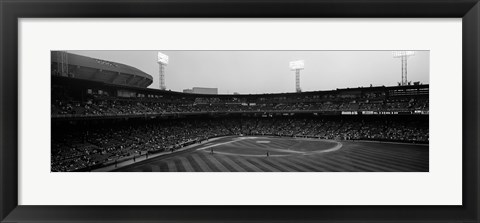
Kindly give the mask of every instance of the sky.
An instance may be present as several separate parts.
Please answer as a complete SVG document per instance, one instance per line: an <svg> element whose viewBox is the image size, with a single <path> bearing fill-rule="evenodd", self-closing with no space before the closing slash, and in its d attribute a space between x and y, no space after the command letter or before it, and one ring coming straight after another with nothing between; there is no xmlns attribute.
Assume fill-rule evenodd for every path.
<svg viewBox="0 0 480 223"><path fill-rule="evenodd" d="M72 53L125 64L135 67L153 76L153 82L148 88L159 89L159 66L157 62L157 53L160 52L169 56L169 63L166 68L165 80L167 89L180 92L193 87L207 87L218 88L218 94L232 94L236 92L242 94L274 93L295 92L295 71L291 71L289 67L289 61L305 60L305 68L300 73L300 84L302 91L330 90L340 88L350 88L374 86L394 86L401 81L401 58L393 58L391 51L163 51L67 51ZM415 55L408 58L408 80L412 82L419 81L425 84L429 84L429 51L416 51Z"/></svg>

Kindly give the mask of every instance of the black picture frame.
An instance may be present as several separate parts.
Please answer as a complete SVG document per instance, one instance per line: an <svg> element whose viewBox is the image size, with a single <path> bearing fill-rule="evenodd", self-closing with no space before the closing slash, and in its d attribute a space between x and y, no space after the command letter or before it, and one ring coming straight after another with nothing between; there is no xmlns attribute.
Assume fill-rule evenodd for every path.
<svg viewBox="0 0 480 223"><path fill-rule="evenodd" d="M185 222L360 222L479 222L479 203L480 199L479 184L479 111L480 7L478 0L280 0L145 0L141 1L129 0L112 1L76 0L0 0L0 34L1 38L0 63L1 70L0 81L0 179L0 218L2 222ZM463 205L459 206L40 206L26 206L18 205L18 162L17 158L18 144L18 18L74 18L76 17L101 18L166 17L201 17L224 18L230 17L289 18L297 17L392 18L462 18L463 78L462 83L463 107Z"/></svg>

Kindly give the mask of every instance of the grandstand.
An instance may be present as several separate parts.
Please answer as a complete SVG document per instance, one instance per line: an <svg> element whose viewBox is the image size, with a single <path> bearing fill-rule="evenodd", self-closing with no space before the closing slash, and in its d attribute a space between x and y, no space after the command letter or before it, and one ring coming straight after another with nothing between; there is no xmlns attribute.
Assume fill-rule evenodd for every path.
<svg viewBox="0 0 480 223"><path fill-rule="evenodd" d="M131 71L129 78L120 77L129 72L115 72L108 64L118 65L108 60L94 66L106 66L110 69L96 67L97 74L88 73L85 64L72 59L74 55L69 55L69 65L74 67L75 76L58 75L58 67L54 60L56 56L52 53L52 83L51 106L52 130L51 171L176 171L227 171L279 172L284 171L370 171L381 172L428 171L429 113L429 85L420 85L364 87L319 91L268 94L228 95L195 94L144 88L152 82L145 74L140 79L134 80L142 73L134 68L127 68ZM98 73L112 74L108 78L96 77ZM80 57L91 62L96 59Z"/></svg>
<svg viewBox="0 0 480 223"><path fill-rule="evenodd" d="M120 116L127 117L191 115L211 113L217 114L242 112L251 113L288 113L292 112L299 113L315 113L325 115L376 115L385 114L408 115L428 115L429 109L428 99L429 91L428 85L421 85L343 89L339 89L332 91L320 91L297 93L246 95L208 95L183 93L114 85L97 82L60 77L52 77L52 118L56 119L65 118L74 118L85 119L98 117L102 118Z"/></svg>

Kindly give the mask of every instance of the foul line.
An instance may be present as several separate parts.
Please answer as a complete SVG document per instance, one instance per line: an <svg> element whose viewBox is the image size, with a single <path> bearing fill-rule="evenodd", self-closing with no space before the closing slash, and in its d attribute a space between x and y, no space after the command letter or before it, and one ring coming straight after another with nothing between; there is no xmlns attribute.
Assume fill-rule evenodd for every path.
<svg viewBox="0 0 480 223"><path fill-rule="evenodd" d="M243 138L241 138L231 141L220 143L215 144L206 146L201 148L196 149L197 151L202 150L213 147L226 144L232 143L243 140Z"/></svg>
<svg viewBox="0 0 480 223"><path fill-rule="evenodd" d="M310 139L307 141L324 141L333 142L337 144L337 145L331 148L325 150L304 152L292 150L280 149L273 149L283 152L299 154L303 155L318 154L337 151L338 150L343 147L343 144L339 142L332 140L314 140ZM215 151L214 153L216 154L227 155L231 155L249 157L266 157L266 155L262 154L263 155L244 154L232 153ZM240 141L249 138L238 138L238 139L231 141L215 144L196 149L196 151L204 150L213 147L221 145L223 145ZM291 156L290 154L280 155L275 155L271 154L268 156L273 157L280 157ZM263 148L258 148L261 149L265 149ZM272 149L274 148L269 148ZM206 152L208 151L203 151Z"/></svg>

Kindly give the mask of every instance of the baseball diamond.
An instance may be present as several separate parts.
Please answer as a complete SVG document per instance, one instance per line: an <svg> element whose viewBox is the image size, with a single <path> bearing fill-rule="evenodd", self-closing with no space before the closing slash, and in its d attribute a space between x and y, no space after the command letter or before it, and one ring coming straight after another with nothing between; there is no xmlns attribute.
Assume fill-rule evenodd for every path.
<svg viewBox="0 0 480 223"><path fill-rule="evenodd" d="M50 167L52 172L325 172L429 172L430 111L429 92L429 51L192 51L51 51L51 142Z"/></svg>
<svg viewBox="0 0 480 223"><path fill-rule="evenodd" d="M133 171L138 172L239 172L353 172L423 172L430 170L428 161L429 153L428 146L414 144L388 143L365 141L340 141L297 138L269 137L262 136L246 137L228 136L212 142L206 142L192 147L185 151L163 156L140 162L114 170L125 172Z"/></svg>

